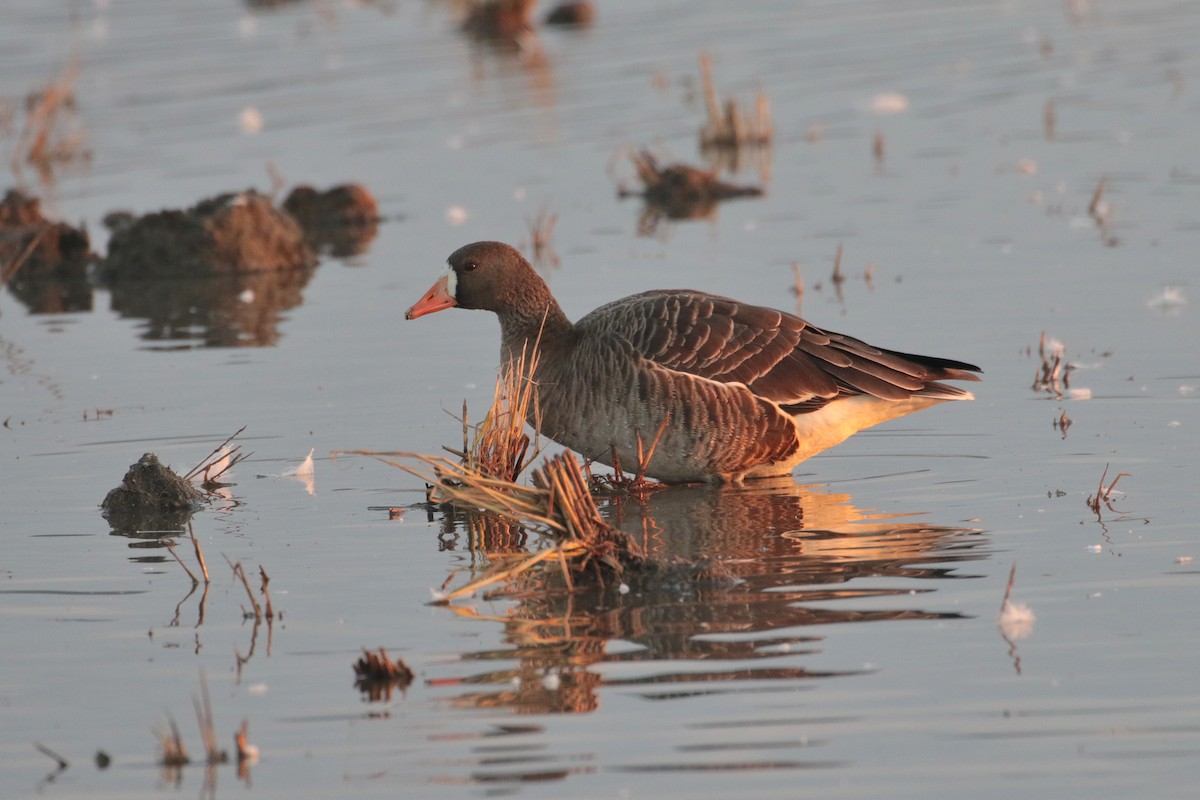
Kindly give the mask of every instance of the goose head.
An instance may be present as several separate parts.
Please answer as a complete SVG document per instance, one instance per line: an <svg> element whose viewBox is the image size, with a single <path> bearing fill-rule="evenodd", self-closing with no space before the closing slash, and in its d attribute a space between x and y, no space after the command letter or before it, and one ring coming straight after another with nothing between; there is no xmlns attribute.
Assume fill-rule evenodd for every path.
<svg viewBox="0 0 1200 800"><path fill-rule="evenodd" d="M513 311L524 311L542 303L547 290L544 283L526 259L516 250L507 244L491 241L480 241L461 247L449 256L445 272L423 296L405 314L407 320L453 307L494 311L502 316Z"/></svg>

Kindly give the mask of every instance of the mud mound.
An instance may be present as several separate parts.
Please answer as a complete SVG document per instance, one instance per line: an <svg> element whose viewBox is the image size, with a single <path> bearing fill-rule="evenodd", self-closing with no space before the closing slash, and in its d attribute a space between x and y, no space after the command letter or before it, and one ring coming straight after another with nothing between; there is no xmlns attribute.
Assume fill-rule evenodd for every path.
<svg viewBox="0 0 1200 800"><path fill-rule="evenodd" d="M313 267L316 260L300 226L290 215L275 208L268 198L251 190L243 193L228 193L204 200L187 210L164 210L135 218L129 215L113 214L105 219L112 231L107 258L101 264L102 279L108 283L117 283L124 279L190 277L218 274L288 270Z"/></svg>
<svg viewBox="0 0 1200 800"><path fill-rule="evenodd" d="M198 506L203 494L189 482L161 463L153 453L146 453L135 463L130 466L120 485L109 492L101 504L102 512L114 529L122 532L179 531Z"/></svg>

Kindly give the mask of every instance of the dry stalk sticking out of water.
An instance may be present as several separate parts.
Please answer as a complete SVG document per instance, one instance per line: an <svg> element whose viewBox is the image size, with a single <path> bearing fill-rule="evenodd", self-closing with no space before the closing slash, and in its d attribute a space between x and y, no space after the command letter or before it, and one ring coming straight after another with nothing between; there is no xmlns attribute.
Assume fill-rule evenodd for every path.
<svg viewBox="0 0 1200 800"><path fill-rule="evenodd" d="M203 479L199 482L206 488L216 484L218 478L242 460L248 458L251 453L240 453L241 445L237 445L230 449L226 449L231 442L247 428L243 426L210 452L204 459L183 476L184 480L191 480L198 477Z"/></svg>
<svg viewBox="0 0 1200 800"><path fill-rule="evenodd" d="M558 219L558 214L549 211L546 206L542 206L536 216L526 219L530 234L531 259L536 266L555 268L559 266L560 261L553 247L553 231Z"/></svg>
<svg viewBox="0 0 1200 800"><path fill-rule="evenodd" d="M55 761L60 772L68 768L69 764L65 758L55 751L39 742L34 742L33 745L38 751Z"/></svg>
<svg viewBox="0 0 1200 800"><path fill-rule="evenodd" d="M30 93L26 99L26 119L12 158L13 171L19 177L21 173L20 166L22 162L34 165L42 175L48 175L55 162L67 162L86 159L91 156L85 147L82 129L62 133L59 123L61 119L74 112L75 103L74 84L81 69L78 59L73 59L60 75L38 92Z"/></svg>
<svg viewBox="0 0 1200 800"><path fill-rule="evenodd" d="M1107 463L1101 477L1096 494L1087 497L1087 506L1099 517L1101 513L1101 503L1110 511L1116 512L1111 503L1113 490L1121 477L1133 477L1128 473L1118 473L1106 487L1105 480L1109 467Z"/></svg>
<svg viewBox="0 0 1200 800"><path fill-rule="evenodd" d="M206 586L210 583L210 580L205 560L198 540L195 535L194 531L190 522L188 523L189 535L194 547L195 554L202 573L204 577L204 582ZM170 553L190 577L194 585L198 585L200 581L188 566L180 558L175 551L175 542L169 539L164 539L164 544Z"/></svg>
<svg viewBox="0 0 1200 800"><path fill-rule="evenodd" d="M243 780L247 780L247 775L243 774L247 765L257 762L259 754L257 747L248 741L248 721L243 719L239 728L235 733L235 744L237 752L239 768L239 775Z"/></svg>
<svg viewBox="0 0 1200 800"><path fill-rule="evenodd" d="M159 741L161 750L160 765L166 767L179 767L190 763L190 759L183 741L177 724L172 716L168 713L167 718L169 733L157 728L153 730L154 734Z"/></svg>
<svg viewBox="0 0 1200 800"><path fill-rule="evenodd" d="M1072 367L1065 359L1065 345L1055 340L1049 340L1043 330L1040 338L1038 350L1041 363L1031 388L1036 391L1054 394L1059 400L1064 396L1064 390L1070 389L1070 374Z"/></svg>
<svg viewBox="0 0 1200 800"><path fill-rule="evenodd" d="M236 563L229 559L228 556L223 556L230 567L235 578L240 578L242 584L246 590L253 609L253 613L243 611L245 618L253 617L257 623L262 620L263 615L261 606L255 597L249 583L245 572L240 562ZM266 584L264 580L264 591Z"/></svg>
<svg viewBox="0 0 1200 800"><path fill-rule="evenodd" d="M202 669L200 676L200 696L193 695L192 699L207 756L207 763L211 765L224 763L228 762L228 753L218 747L215 725L215 720L212 710L205 674Z"/></svg>
<svg viewBox="0 0 1200 800"><path fill-rule="evenodd" d="M653 455L670 420L670 415L666 414L649 448L645 448L642 434L637 432L637 460L636 471L631 479L623 470L621 461L615 445L611 450L611 454L614 471L612 475L597 476L591 473L590 462L585 462L583 468L588 476L588 482L591 487L603 491L616 491L642 495L665 488L663 484L647 479L647 471Z"/></svg>
<svg viewBox="0 0 1200 800"><path fill-rule="evenodd" d="M755 108L753 116L745 116L734 98L726 99L723 110L719 103L713 81L711 59L707 53L702 53L698 56L708 119L707 123L700 133L701 147L736 148L749 145L769 145L773 139L773 129L769 101L765 93L760 90L755 97Z"/></svg>

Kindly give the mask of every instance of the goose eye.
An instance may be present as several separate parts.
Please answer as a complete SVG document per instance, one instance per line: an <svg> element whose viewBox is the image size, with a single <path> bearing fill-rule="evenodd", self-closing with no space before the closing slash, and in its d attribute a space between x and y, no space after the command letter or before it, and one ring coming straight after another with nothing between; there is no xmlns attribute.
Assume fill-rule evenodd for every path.
<svg viewBox="0 0 1200 800"><path fill-rule="evenodd" d="M478 266L476 262L471 261L463 264L463 270L466 272L470 272L475 270Z"/></svg>

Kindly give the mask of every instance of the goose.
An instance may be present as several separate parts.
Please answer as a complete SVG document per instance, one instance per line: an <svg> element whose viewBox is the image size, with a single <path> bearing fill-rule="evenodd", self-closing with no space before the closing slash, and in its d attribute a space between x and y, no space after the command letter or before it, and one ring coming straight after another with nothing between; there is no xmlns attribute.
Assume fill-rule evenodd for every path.
<svg viewBox="0 0 1200 800"><path fill-rule="evenodd" d="M944 401L974 399L971 393L940 380L978 381L981 368L964 362L873 347L855 338L815 327L794 314L693 290L653 290L606 303L572 324L543 280L519 251L502 242L482 241L462 246L448 257L446 271L405 314L408 320L453 307L493 311L500 321L502 364L512 364L533 344L539 353L534 379L539 418L526 420L541 433L585 458L607 464L638 465L639 439L646 447L657 438L644 474L667 483L703 482L739 484L745 479L789 475L796 465L861 430Z"/></svg>

